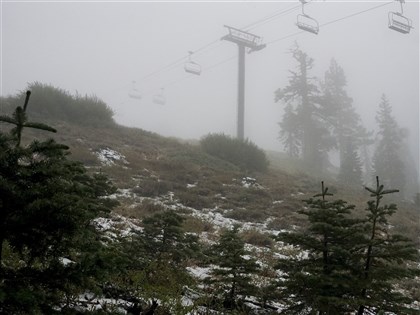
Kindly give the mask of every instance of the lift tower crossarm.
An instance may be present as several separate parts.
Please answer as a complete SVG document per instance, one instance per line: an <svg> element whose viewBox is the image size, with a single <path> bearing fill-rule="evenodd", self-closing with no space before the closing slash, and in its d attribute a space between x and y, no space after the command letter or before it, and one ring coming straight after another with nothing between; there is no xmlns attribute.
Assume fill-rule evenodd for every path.
<svg viewBox="0 0 420 315"><path fill-rule="evenodd" d="M264 48L266 44L262 44L262 38L258 36L242 30L225 25L229 32L230 33L220 39L230 41L238 45L238 95L237 99L238 101L237 124L237 138L240 140L244 140L244 130L245 98L245 48L249 48L249 53L251 52L258 51Z"/></svg>

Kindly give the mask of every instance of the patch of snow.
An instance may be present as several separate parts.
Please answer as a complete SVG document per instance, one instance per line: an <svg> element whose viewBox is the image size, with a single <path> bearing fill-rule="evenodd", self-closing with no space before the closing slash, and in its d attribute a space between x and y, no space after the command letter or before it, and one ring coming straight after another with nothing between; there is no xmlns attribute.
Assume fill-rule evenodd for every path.
<svg viewBox="0 0 420 315"><path fill-rule="evenodd" d="M116 151L111 149L107 147L108 148L102 149L101 148L98 152L94 152L100 161L103 165L108 166L114 165L116 161L120 161L124 164L129 164L125 158L125 156Z"/></svg>
<svg viewBox="0 0 420 315"><path fill-rule="evenodd" d="M284 200L276 200L271 203L273 204L280 204L284 202Z"/></svg>
<svg viewBox="0 0 420 315"><path fill-rule="evenodd" d="M186 268L188 272L196 278L202 280L210 276L212 268L213 267L201 267L196 266L192 267L188 267Z"/></svg>
<svg viewBox="0 0 420 315"><path fill-rule="evenodd" d="M264 189L264 187L259 184L258 184L256 179L251 177L245 177L241 179L241 183L243 187L247 188L254 187L252 188Z"/></svg>
<svg viewBox="0 0 420 315"><path fill-rule="evenodd" d="M104 217L100 217L93 220L92 223L96 228L98 230L104 232L108 239L112 240L116 240L120 237L127 237L132 235L136 232L142 231L142 227L139 226L139 220L125 217L114 213L112 213L110 217L106 218Z"/></svg>
<svg viewBox="0 0 420 315"><path fill-rule="evenodd" d="M188 189L193 188L197 186L197 183L193 183L195 184L187 184L187 186L186 186Z"/></svg>
<svg viewBox="0 0 420 315"><path fill-rule="evenodd" d="M67 258L63 257L59 259L62 265L66 266L73 263L75 262Z"/></svg>

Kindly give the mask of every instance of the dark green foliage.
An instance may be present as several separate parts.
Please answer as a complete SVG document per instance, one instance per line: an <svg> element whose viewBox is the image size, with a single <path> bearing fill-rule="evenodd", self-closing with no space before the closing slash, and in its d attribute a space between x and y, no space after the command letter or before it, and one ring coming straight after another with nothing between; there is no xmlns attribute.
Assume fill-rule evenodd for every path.
<svg viewBox="0 0 420 315"><path fill-rule="evenodd" d="M64 90L45 84L36 82L29 84L28 89L32 91L31 105L27 113L38 119L49 120L60 120L70 122L79 125L87 125L97 127L111 127L115 125L113 118L114 113L110 107L101 100L94 96L84 96L78 95L74 96ZM25 93L21 93L13 97L10 97L4 101L16 107L23 99Z"/></svg>
<svg viewBox="0 0 420 315"><path fill-rule="evenodd" d="M245 249L245 244L239 234L239 228L236 226L231 229L227 230L221 234L218 243L212 247L213 258L211 262L217 266L212 271L212 276L208 280L213 288L213 293L216 299L222 299L224 308L229 309L234 309L238 307L246 296L256 293L256 288L252 283L251 276L257 273L258 267L254 259L246 256L250 254Z"/></svg>
<svg viewBox="0 0 420 315"><path fill-rule="evenodd" d="M135 231L124 239L120 239L118 243L112 244L115 248L118 263L116 272L111 275L111 287L114 293L113 298L132 300L159 300L159 309L166 307L177 307L182 308L180 301L184 287L194 282L185 269L187 259L194 259L200 255L200 248L197 237L192 234L184 233L182 229L184 218L173 211L162 211L145 218L143 222L143 230Z"/></svg>
<svg viewBox="0 0 420 315"><path fill-rule="evenodd" d="M395 289L394 285L397 280L406 279L412 279L419 274L419 270L408 264L418 262L418 253L412 241L400 235L390 233L388 219L391 216L398 210L395 204L387 204L381 205L381 201L384 195L391 194L399 191L395 189L384 189L384 185L380 185L378 177L376 177L376 188L365 187L373 199L367 202L366 229L366 234L365 251L361 253L362 270L361 271L360 280L355 287L359 289L359 294L357 297L359 304L358 315L363 315L366 309L377 309L387 312L393 312L399 314L411 314L416 312L406 306L411 302L411 299Z"/></svg>
<svg viewBox="0 0 420 315"><path fill-rule="evenodd" d="M320 314L343 314L351 309L351 301L348 294L353 280L351 274L348 270L354 244L357 243L359 224L358 220L351 219L349 215L354 206L347 204L344 200L327 201L325 197L332 194L328 193L328 189L322 185L321 194L313 196L321 199L310 199L305 201L306 207L298 212L307 218L309 224L308 228L300 232L287 232L279 234L278 240L297 247L304 252L296 257L281 259L277 267L285 274L279 284L283 296L288 307L283 313L288 314L312 314L316 311Z"/></svg>
<svg viewBox="0 0 420 315"><path fill-rule="evenodd" d="M210 134L200 140L201 146L206 153L227 161L245 170L265 172L268 167L268 160L263 150L259 149L255 144L248 140L241 140L232 138L223 134Z"/></svg>
<svg viewBox="0 0 420 315"><path fill-rule="evenodd" d="M34 140L29 145L22 147L20 141L24 128L28 127L51 131L56 130L43 124L27 122L26 113L30 93L28 91L24 107L17 108L13 117L2 116L1 121L16 125L9 134L0 133L0 308L0 313L53 313L53 308L64 302L64 297L78 294L94 286L92 280L97 277L99 272L92 261L96 261L101 245L97 240L95 228L90 224L93 219L108 212L113 203L103 197L115 191L106 178L102 174L89 175L81 164L67 159L67 147L52 140L40 141ZM62 264L62 258L70 258L72 262L68 264Z"/></svg>
<svg viewBox="0 0 420 315"><path fill-rule="evenodd" d="M372 311L392 312L398 314L410 314L416 312L408 306L411 300L406 294L395 287L397 281L414 278L420 272L409 264L417 260L417 250L410 240L400 235L390 233L387 218L397 210L395 204L379 206L384 195L394 193L398 190L387 190L377 181L377 188L366 188L374 199L369 201L365 219L352 219L353 206L342 200L326 201L325 197L329 194L327 188L322 187L321 194L315 195L321 199L306 200L307 207L298 211L308 219L308 227L302 231L282 233L278 235L278 240L294 246L303 252L296 257L280 259L278 267L284 274L279 282L279 286L287 307L283 314L343 314L357 311L361 315L367 310Z"/></svg>
<svg viewBox="0 0 420 315"><path fill-rule="evenodd" d="M379 138L379 142L375 149L373 160L373 167L374 175L380 175L383 183L388 186L395 187L400 187L403 191L405 187L404 165L400 157L400 151L402 147L403 134L392 114L392 108L388 100L385 95L382 95L381 102L379 105L379 110L377 113L376 119L379 129L378 134Z"/></svg>

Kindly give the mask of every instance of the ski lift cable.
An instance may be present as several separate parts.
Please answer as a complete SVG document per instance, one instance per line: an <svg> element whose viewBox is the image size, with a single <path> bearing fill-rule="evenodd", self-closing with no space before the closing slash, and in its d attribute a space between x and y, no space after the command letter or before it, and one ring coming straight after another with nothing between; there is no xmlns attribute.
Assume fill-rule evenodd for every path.
<svg viewBox="0 0 420 315"><path fill-rule="evenodd" d="M327 26L346 19L371 11L390 4L395 1L390 1L361 11L333 20L327 22L320 25L321 26ZM267 45L275 43L286 39L292 37L299 35L307 32L303 31L298 31L266 43ZM203 68L203 72L217 67L236 58L236 54L215 64L207 67ZM163 86L165 87L174 85L182 81L193 78L189 74L179 79L173 81ZM203 49L207 47L216 42L214 41L202 47Z"/></svg>
<svg viewBox="0 0 420 315"><path fill-rule="evenodd" d="M259 20L255 22L249 24L239 29L251 30L270 22L293 11L300 7L300 5L294 5L294 6L284 10L282 10Z"/></svg>
<svg viewBox="0 0 420 315"><path fill-rule="evenodd" d="M323 27L352 17L371 11L390 4L394 2L395 1L391 1L389 2L383 3L379 5L360 11L354 13L337 19L326 22L327 23L320 24L320 27ZM306 32L304 31L298 31L280 38L272 40L272 41L266 43L266 45L272 44L283 40Z"/></svg>
<svg viewBox="0 0 420 315"><path fill-rule="evenodd" d="M277 13L267 16L243 27L242 29L252 29L256 27L264 24L270 22L276 18L281 16L293 11L300 7L300 4L281 11ZM150 73L146 75L136 82L141 82L153 76L165 71L168 71L183 64L190 55L186 55L180 58L179 58L165 66ZM355 13L335 20L330 21L320 25L320 27L326 26L335 23L367 12L387 5L392 3L395 1L390 1L368 9L361 11ZM213 47L213 49L220 46L220 38L210 42L204 45L193 51L194 54L203 53L210 50L209 48L215 44L219 42L219 46ZM287 39L288 38L296 36L305 32L306 31L299 31L271 41L266 43L266 45L270 44ZM309 4L316 0L311 1L306 3Z"/></svg>
<svg viewBox="0 0 420 315"><path fill-rule="evenodd" d="M357 12L341 18L334 20L330 21L320 25L321 26L325 26L336 22L350 18L373 10L390 4L394 2L395 1L391 1L389 2L383 3L374 7L369 8L365 10Z"/></svg>
<svg viewBox="0 0 420 315"><path fill-rule="evenodd" d="M258 26L257 25L262 23L265 24L267 23L300 7L299 4L298 6L294 6L284 10L282 10L274 14L272 14L245 26L240 29L245 29L247 28L252 29ZM153 76L163 72L168 71L182 64L190 55L185 55L179 58L172 62L140 78L137 82L141 82ZM197 49L192 51L193 54L201 53L207 52L221 45L220 38L212 41L202 46ZM208 48L218 43L220 44L216 46L211 49Z"/></svg>

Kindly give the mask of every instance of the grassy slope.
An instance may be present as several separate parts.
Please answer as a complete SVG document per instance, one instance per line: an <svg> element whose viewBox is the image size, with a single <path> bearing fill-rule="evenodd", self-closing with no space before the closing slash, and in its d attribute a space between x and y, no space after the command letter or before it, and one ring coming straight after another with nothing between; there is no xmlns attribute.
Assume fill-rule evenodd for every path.
<svg viewBox="0 0 420 315"><path fill-rule="evenodd" d="M71 158L82 162L90 167L99 168L113 179L118 188L129 189L141 196L156 197L173 192L175 198L184 205L198 209L218 209L217 211L229 210L228 216L237 220L262 222L269 217L273 218L271 228L279 229L302 224L299 216L294 212L302 206L301 200L310 197L319 191L321 179L325 181L337 198L341 198L357 205L358 213L363 213L369 194L361 188L340 187L331 174L317 174L307 175L299 170L300 165L298 161L294 161L277 152L267 152L270 162L270 171L264 174L242 171L233 165L208 155L201 151L198 145L190 144L171 138L167 138L140 129L118 126L103 128L76 125L65 122L50 121L50 124L58 129L58 133L52 136L61 142L70 146ZM412 203L400 201L396 195L399 210L391 220L396 232L405 234L418 241L420 233L418 210ZM107 147L124 155L128 165L118 160L113 166L103 166L94 153ZM121 204L117 211L130 216L141 217L148 212L138 207L130 207L130 200ZM241 179L248 176L253 177L266 189L246 188L241 184ZM27 130L27 137L46 137L46 134ZM194 187L186 187L194 183Z"/></svg>

